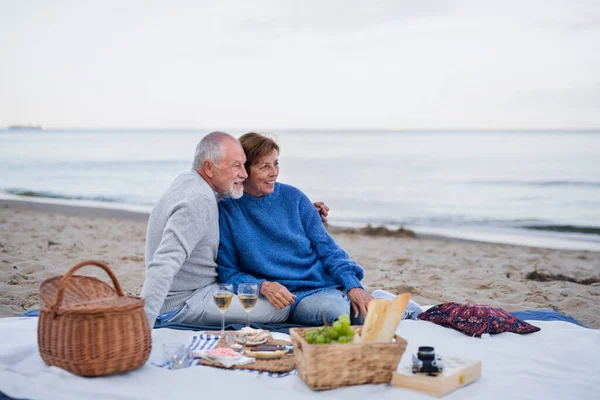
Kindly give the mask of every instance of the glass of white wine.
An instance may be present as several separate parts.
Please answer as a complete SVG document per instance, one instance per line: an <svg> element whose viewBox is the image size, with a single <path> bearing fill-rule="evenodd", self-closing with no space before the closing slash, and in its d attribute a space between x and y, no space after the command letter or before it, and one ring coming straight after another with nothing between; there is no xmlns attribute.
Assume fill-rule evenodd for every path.
<svg viewBox="0 0 600 400"><path fill-rule="evenodd" d="M241 283L238 287L238 297L246 313L246 326L249 327L249 312L256 306L258 298L258 285L255 283Z"/></svg>
<svg viewBox="0 0 600 400"><path fill-rule="evenodd" d="M217 290L213 294L213 299L217 307L220 312L222 317L221 332L221 336L224 337L225 330L224 329L224 315L227 310L231 304L233 296L233 285L229 284L219 284Z"/></svg>

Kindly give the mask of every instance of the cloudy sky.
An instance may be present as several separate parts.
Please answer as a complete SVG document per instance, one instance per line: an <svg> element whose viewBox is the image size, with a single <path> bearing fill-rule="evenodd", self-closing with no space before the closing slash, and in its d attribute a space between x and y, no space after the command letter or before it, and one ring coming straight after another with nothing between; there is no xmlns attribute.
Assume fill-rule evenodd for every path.
<svg viewBox="0 0 600 400"><path fill-rule="evenodd" d="M36 123L49 127L108 127L246 129L486 129L600 128L600 1L594 0L464 0L352 0L154 1L0 0L0 125Z"/></svg>

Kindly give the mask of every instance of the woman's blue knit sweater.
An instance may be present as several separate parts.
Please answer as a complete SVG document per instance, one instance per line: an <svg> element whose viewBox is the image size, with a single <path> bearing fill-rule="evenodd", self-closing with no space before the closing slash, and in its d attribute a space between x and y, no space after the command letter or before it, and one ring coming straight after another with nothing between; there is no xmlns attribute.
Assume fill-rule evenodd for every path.
<svg viewBox="0 0 600 400"><path fill-rule="evenodd" d="M226 283L232 283L237 293L237 284L247 282L260 284L265 280L278 282L283 285L296 296L296 304L305 296L325 288L339 288L347 291L355 287L362 287L360 281L363 277L363 271L333 239L326 230L316 209L304 193L290 185L276 183L273 193L259 197L253 197L246 194L238 200L227 198L219 201L219 217L220 243L218 255L219 281Z"/></svg>

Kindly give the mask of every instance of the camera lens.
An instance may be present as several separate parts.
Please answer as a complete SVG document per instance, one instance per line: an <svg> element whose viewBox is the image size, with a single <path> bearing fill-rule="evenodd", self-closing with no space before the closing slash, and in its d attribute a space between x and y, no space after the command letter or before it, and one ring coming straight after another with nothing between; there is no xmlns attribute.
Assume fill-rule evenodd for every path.
<svg viewBox="0 0 600 400"><path fill-rule="evenodd" d="M418 350L418 358L421 360L433 360L435 356L434 347L426 346L420 346Z"/></svg>

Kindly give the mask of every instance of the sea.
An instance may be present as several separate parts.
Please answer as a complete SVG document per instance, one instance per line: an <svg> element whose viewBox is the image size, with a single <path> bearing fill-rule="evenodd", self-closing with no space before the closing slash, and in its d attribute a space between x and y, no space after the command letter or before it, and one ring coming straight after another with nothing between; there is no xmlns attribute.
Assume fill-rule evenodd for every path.
<svg viewBox="0 0 600 400"><path fill-rule="evenodd" d="M555 248L600 250L600 131L374 131L282 130L266 132L276 139L281 147L279 181L299 187L313 201L323 201L331 208L329 221L332 225L358 227L369 225L411 229L418 234L491 242ZM0 197L149 211L174 178L180 173L190 169L196 143L209 131L197 130L24 130L0 129ZM236 136L245 132L228 131Z"/></svg>

